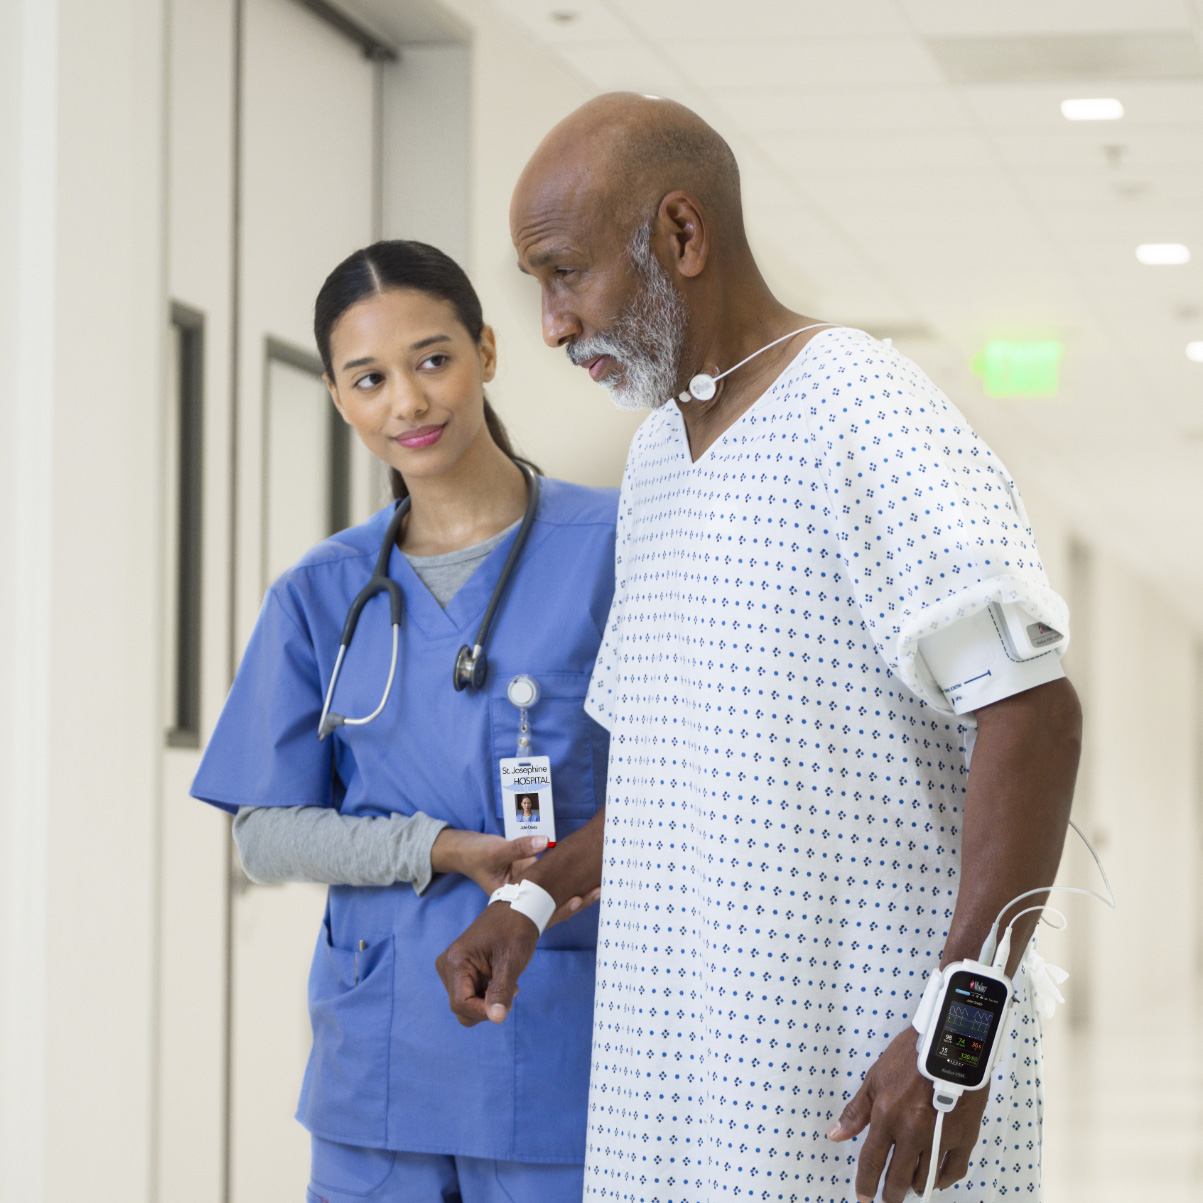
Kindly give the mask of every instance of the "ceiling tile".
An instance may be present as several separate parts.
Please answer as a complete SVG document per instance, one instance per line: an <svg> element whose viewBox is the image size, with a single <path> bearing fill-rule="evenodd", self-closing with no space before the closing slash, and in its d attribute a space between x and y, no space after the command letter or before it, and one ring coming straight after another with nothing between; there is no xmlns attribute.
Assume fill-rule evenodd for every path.
<svg viewBox="0 0 1203 1203"><path fill-rule="evenodd" d="M493 0L503 10L520 21L541 41L570 44L575 42L629 38L632 34L631 27L603 0Z"/></svg>
<svg viewBox="0 0 1203 1203"><path fill-rule="evenodd" d="M857 91L865 88L941 84L944 79L922 43L915 38L898 36L866 39L777 38L761 41L740 37L727 38L718 50L713 43L693 38L661 42L663 50L688 77L700 77L706 83L737 87L780 86L805 91Z"/></svg>
<svg viewBox="0 0 1203 1203"><path fill-rule="evenodd" d="M961 130L969 128L970 116L954 90L944 85L849 92L816 92L776 86L734 88L720 85L708 88L711 96L741 127L750 132L807 132L840 131L873 132L928 130Z"/></svg>
<svg viewBox="0 0 1203 1203"><path fill-rule="evenodd" d="M978 121L990 128L1019 128L1076 129L1088 136L1123 138L1130 129L1151 125L1203 122L1203 82L1177 81L1094 81L1089 85L1045 84L973 86L960 89L960 94ZM1124 104L1125 116L1117 121L1068 123L1060 113L1061 100L1088 97L1116 97Z"/></svg>
<svg viewBox="0 0 1203 1203"><path fill-rule="evenodd" d="M835 4L824 0L762 0L736 5L727 0L690 0L688 5L673 3L649 3L645 0L611 0L612 5L650 38L668 43L683 40L746 38L816 38L906 33L909 27L904 17L892 6L877 0L839 0Z"/></svg>
<svg viewBox="0 0 1203 1203"><path fill-rule="evenodd" d="M1004 3L967 2L963 0L900 0L900 6L923 33L941 35L974 35L1103 31L1186 28L1190 23L1189 6L1182 0L1008 0Z"/></svg>
<svg viewBox="0 0 1203 1203"><path fill-rule="evenodd" d="M686 88L675 66L642 42L625 40L584 43L563 44L557 47L558 54L583 77L591 82L601 91L632 91L670 96L685 103Z"/></svg>

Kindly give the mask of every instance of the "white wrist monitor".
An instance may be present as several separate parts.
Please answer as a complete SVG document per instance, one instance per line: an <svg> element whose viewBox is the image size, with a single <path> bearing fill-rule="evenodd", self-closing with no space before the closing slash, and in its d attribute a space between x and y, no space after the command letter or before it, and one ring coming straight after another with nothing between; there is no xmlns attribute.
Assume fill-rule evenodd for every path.
<svg viewBox="0 0 1203 1203"><path fill-rule="evenodd" d="M980 962L967 960L951 964L942 971L933 971L913 1023L921 1035L918 1050L918 1069L923 1076L936 1083L949 1084L959 1092L979 1089L987 1083L1008 1013L1012 995L1012 983L1002 972Z"/></svg>
<svg viewBox="0 0 1203 1203"><path fill-rule="evenodd" d="M556 909L556 904L552 896L540 886L528 880L507 884L494 891L489 900L489 905L501 901L509 902L511 909L528 917L542 934Z"/></svg>

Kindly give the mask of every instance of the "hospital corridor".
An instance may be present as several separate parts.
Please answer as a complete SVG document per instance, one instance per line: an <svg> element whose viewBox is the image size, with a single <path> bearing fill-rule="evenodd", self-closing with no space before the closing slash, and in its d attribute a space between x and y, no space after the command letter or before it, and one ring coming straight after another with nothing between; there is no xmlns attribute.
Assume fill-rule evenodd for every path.
<svg viewBox="0 0 1203 1203"><path fill-rule="evenodd" d="M675 481L651 415L594 386L651 309L596 343L554 334L573 272L541 268L524 241L523 195L540 215L539 163L581 148L559 123L608 92L670 99L708 124L733 151L748 247L768 289L818 347L845 347L845 398L883 385L864 364L914 363L956 409L935 425L904 409L926 452L995 473L972 500L1019 519L995 550L1069 607L1062 665L1080 700L1084 735L1071 814L1103 864L1117 905L1055 893L1038 951L1069 974L1024 1064L1044 1086L1028 1125L1024 1185L938 1190L935 1200L991 1203L1009 1193L1050 1203L1203 1203L1203 0L0 0L0 1203L303 1203L386 1200L374 1182L319 1194L318 1145L340 1143L388 1160L423 1123L477 1124L465 1083L495 1063L516 1066L497 1094L520 1100L536 1075L577 1076L582 1117L593 1030L591 1123L604 1113L598 1071L622 1041L603 1025L652 1003L615 985L593 1022L593 952L608 957L606 882L623 880L625 922L634 925L643 833L617 807L641 772L633 729L599 716L635 694L597 676L653 647L651 608L638 652L616 653L609 595L653 543L623 534ZM544 1014L468 1029L454 1025L434 961L508 877L439 870L440 824L389 838L421 849L399 912L429 943L384 999L393 1037L346 1050L378 1020L364 1008L319 1057L323 948L345 989L380 988L379 897L375 878L251 880L231 836L248 809L325 807L390 823L359 756L385 678L376 734L434 795L481 808L478 830L581 848L610 785L606 861L602 903L542 931L566 896L531 885L541 960L524 980ZM347 314L410 287L471 342L488 432L491 471L518 500L474 541L478 557L439 595L466 552L386 538L378 563L425 601L390 620L387 595L368 602L353 651L339 646L348 601L368 582L393 499L407 496L413 539L426 496L404 473L431 426L384 459L340 374L372 359L353 351ZM589 1135L585 1199L658 1203L856 1200L853 1165L838 1192L827 1145L777 1186L711 1161L711 1187L665 1186L650 1162L599 1187L600 1126ZM872 425L852 425L822 519L790 511L797 556L876 494L881 522L928 468L854 468L853 434L878 454ZM728 502L748 519L713 579L743 577L763 512L730 501L753 469L714 463L766 422L687 463L714 473L679 505L687 542ZM550 1203L569 1197L497 1170L501 1194L469 1194L466 1161L506 1157L467 1138L463 1150L431 1140L412 1151L457 1161L463 1199ZM514 1165L580 1161L537 1144L571 1109L551 1093L513 1114ZM835 553L792 578L824 602L857 573L855 512ZM409 250L427 284L380 283L381 261L352 254L387 239L427 243L455 262ZM365 1114L377 1089L388 1133L353 1141L321 1119L336 1091ZM476 563L502 571L484 626L449 636ZM935 539L903 534L892 572L939 584ZM929 719L930 699L859 626L875 671ZM1091 853L1070 832L1056 883L1103 891ZM798 650L797 672L837 674L847 626ZM777 451L748 453L769 493L803 452L778 434ZM645 178L634 150L605 162L586 148L578 172ZM500 784L545 749L557 783L513 786ZM368 532L351 561L308 550L350 527ZM687 606L654 572L624 603ZM942 761L944 743L909 719L912 763ZM422 372L438 371L454 341L441 328L422 342ZM339 712L323 731L297 698L306 687ZM440 641L427 679L409 649L397 639ZM398 1063L403 1040L427 1057L421 1086ZM464 314L462 267L496 346ZM241 750L264 731L278 756L267 768ZM634 280L657 255L622 235ZM315 339L314 303L326 279L331 319ZM391 1049L392 1062L363 1088L353 1074ZM488 651L476 681L456 647ZM540 648L563 645L563 664L539 667ZM432 1187L409 1203L461 1200ZM345 683L326 692L336 651ZM552 1045L579 1036L576 1060ZM905 1030L911 994L890 1019Z"/></svg>

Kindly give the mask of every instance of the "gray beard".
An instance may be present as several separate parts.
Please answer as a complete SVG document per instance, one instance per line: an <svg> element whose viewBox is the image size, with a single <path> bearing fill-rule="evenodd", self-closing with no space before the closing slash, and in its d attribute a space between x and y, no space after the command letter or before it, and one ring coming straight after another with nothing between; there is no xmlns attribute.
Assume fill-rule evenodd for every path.
<svg viewBox="0 0 1203 1203"><path fill-rule="evenodd" d="M689 319L683 300L650 248L650 222L635 233L627 252L640 285L630 303L620 312L607 331L567 346L569 359L577 366L601 355L612 356L618 369L601 382L618 408L634 411L657 408L672 398L679 375L683 343Z"/></svg>

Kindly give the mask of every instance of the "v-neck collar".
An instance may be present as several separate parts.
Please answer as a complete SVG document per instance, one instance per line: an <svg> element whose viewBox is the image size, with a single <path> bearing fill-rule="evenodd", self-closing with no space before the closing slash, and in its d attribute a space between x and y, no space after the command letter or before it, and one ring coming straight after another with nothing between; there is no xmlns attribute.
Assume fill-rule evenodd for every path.
<svg viewBox="0 0 1203 1203"><path fill-rule="evenodd" d="M489 552L443 609L395 543L390 552L389 576L400 585L405 598L406 616L429 639L474 636L510 550L521 529L521 523ZM547 536L547 525L541 521L547 504L547 482L543 480L534 522L514 572L520 572L523 562Z"/></svg>
<svg viewBox="0 0 1203 1203"><path fill-rule="evenodd" d="M804 360L813 344L824 335L847 327L831 326L814 333L786 365L779 374L733 422L715 438L696 460L692 457L688 433L678 402L674 399L668 403L672 408L673 421L682 454L689 466L694 468L703 466L716 450L725 444L776 389L781 382L794 373L797 366Z"/></svg>

